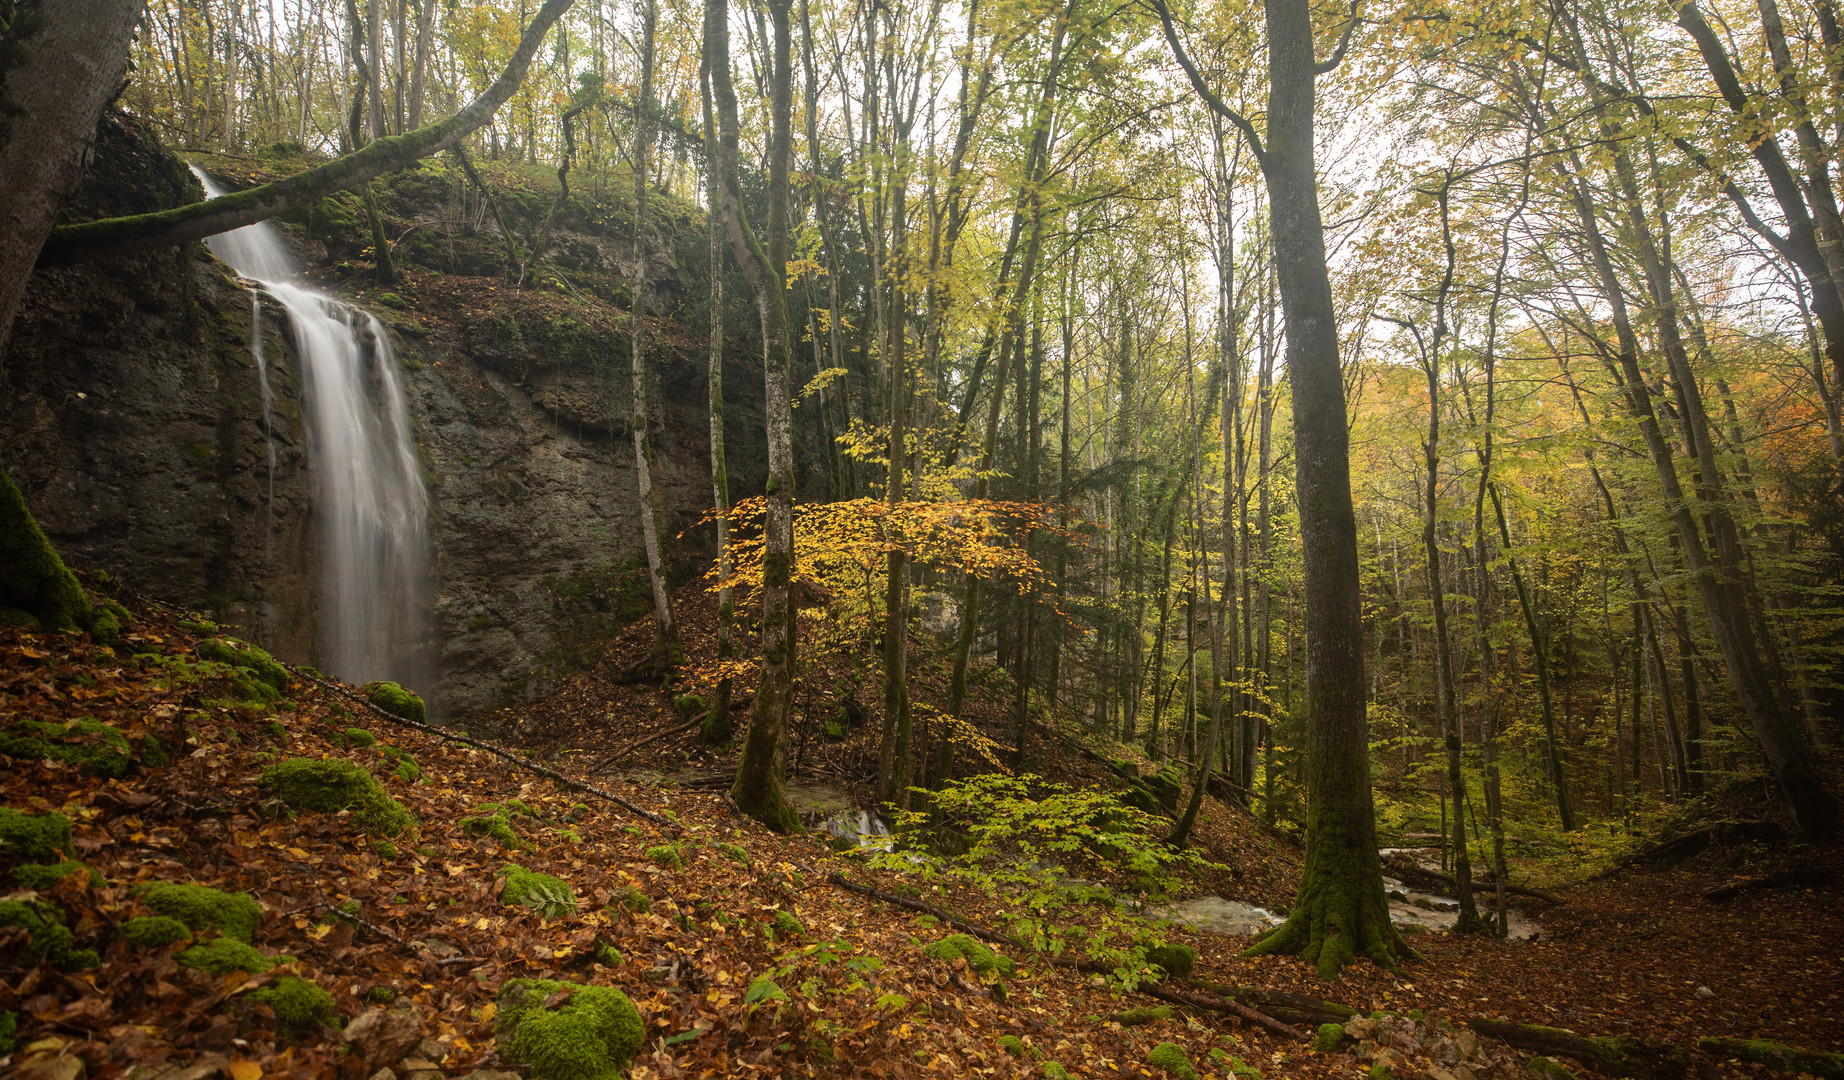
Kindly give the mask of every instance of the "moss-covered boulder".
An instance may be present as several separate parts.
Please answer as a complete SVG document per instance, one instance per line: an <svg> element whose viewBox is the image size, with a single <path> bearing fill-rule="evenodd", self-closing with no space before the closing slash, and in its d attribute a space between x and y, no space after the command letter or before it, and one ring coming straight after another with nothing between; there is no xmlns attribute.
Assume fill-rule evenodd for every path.
<svg viewBox="0 0 1844 1080"><path fill-rule="evenodd" d="M131 751L127 739L116 729L94 719L85 717L63 722L17 720L0 729L0 754L32 760L50 760L81 767L98 776L114 778L124 775L131 761Z"/></svg>
<svg viewBox="0 0 1844 1080"><path fill-rule="evenodd" d="M286 693L290 678L287 668L261 648L232 637L209 637L198 642L195 651L200 658L225 664L238 671L243 681L251 685L239 685L239 697L273 704Z"/></svg>
<svg viewBox="0 0 1844 1080"><path fill-rule="evenodd" d="M215 930L226 937L248 943L262 918L261 908L250 895L239 892L234 893L194 884L156 882L141 886L134 892L147 907L159 914L176 919L194 931Z"/></svg>
<svg viewBox="0 0 1844 1080"><path fill-rule="evenodd" d="M624 993L611 987L574 984L538 979L510 980L500 991L495 1027L496 1048L504 1061L528 1066L532 1080L619 1080L642 1045L644 1030L639 1013Z"/></svg>
<svg viewBox="0 0 1844 1080"><path fill-rule="evenodd" d="M265 972L280 964L293 962L294 957L265 955L247 943L231 937L220 936L202 944L183 950L175 958L181 965L197 969L216 976L223 976L239 971L251 974Z"/></svg>
<svg viewBox="0 0 1844 1080"><path fill-rule="evenodd" d="M14 882L22 888L43 892L49 891L71 874L80 872L84 873L91 888L103 885L103 877L98 871L79 861L66 860L52 864L27 864L16 867L11 874Z"/></svg>
<svg viewBox="0 0 1844 1080"><path fill-rule="evenodd" d="M1198 1080L1198 1075L1196 1070L1182 1048L1175 1043L1169 1041L1158 1044L1147 1055L1147 1064L1181 1080Z"/></svg>
<svg viewBox="0 0 1844 1080"><path fill-rule="evenodd" d="M398 835L414 825L416 820L396 799L387 793L371 773L355 763L342 759L302 759L279 762L265 769L257 784L270 794L294 809L329 812L351 810L355 818L369 830L387 836Z"/></svg>
<svg viewBox="0 0 1844 1080"><path fill-rule="evenodd" d="M423 699L395 682L381 681L366 684L363 689L369 701L386 712L404 719L419 723L426 723L426 711Z"/></svg>
<svg viewBox="0 0 1844 1080"><path fill-rule="evenodd" d="M60 968L71 970L94 967L101 961L94 950L75 948L75 939L65 922L62 911L54 905L36 901L9 900L0 902L0 927L18 927L28 932L28 939L23 958L33 963L42 958Z"/></svg>
<svg viewBox="0 0 1844 1080"><path fill-rule="evenodd" d="M1329 1054L1338 1052L1346 1039L1344 1025L1337 1023L1325 1023L1318 1027L1314 1040L1314 1049L1319 1052Z"/></svg>
<svg viewBox="0 0 1844 1080"><path fill-rule="evenodd" d="M191 930L180 920L167 916L144 916L125 921L119 928L120 935L134 947L141 950L151 950L187 941L193 937ZM233 940L221 938L217 940Z"/></svg>
<svg viewBox="0 0 1844 1080"><path fill-rule="evenodd" d="M1181 978L1189 976L1195 967L1197 952L1185 944L1168 942L1144 949L1144 954L1148 963L1158 966L1171 976Z"/></svg>
<svg viewBox="0 0 1844 1080"><path fill-rule="evenodd" d="M468 835L493 839L503 850L518 851L526 849L529 845L519 837L512 824L513 812L502 805L489 803L481 807L475 815L462 817L457 823L458 827Z"/></svg>
<svg viewBox="0 0 1844 1080"><path fill-rule="evenodd" d="M570 884L557 877L509 864L501 870L502 883L499 895L500 902L507 905L523 905L531 908L545 918L559 917L574 913L577 907L577 899Z"/></svg>
<svg viewBox="0 0 1844 1080"><path fill-rule="evenodd" d="M38 863L53 862L74 854L71 822L65 815L55 812L31 814L0 806L0 853L19 860Z"/></svg>
<svg viewBox="0 0 1844 1080"><path fill-rule="evenodd" d="M963 958L969 968L980 974L996 971L1003 976L1011 976L1016 968L1011 958L998 953L968 934L952 934L924 948L924 955L937 959L949 961Z"/></svg>
<svg viewBox="0 0 1844 1080"><path fill-rule="evenodd" d="M276 1017L278 1033L291 1038L299 1038L312 1032L316 1027L331 1024L334 1018L334 1000L328 992L303 979L291 976L282 979L273 985L251 992L247 1000L268 1006Z"/></svg>

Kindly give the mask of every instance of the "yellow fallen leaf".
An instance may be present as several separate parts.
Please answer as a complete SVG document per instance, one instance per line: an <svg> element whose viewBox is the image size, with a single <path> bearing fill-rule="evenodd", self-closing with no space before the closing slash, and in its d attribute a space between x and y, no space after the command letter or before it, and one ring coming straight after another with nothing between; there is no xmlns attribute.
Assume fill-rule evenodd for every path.
<svg viewBox="0 0 1844 1080"><path fill-rule="evenodd" d="M259 1080L263 1075L263 1069L257 1062L247 1059L234 1059L223 1068L233 1080Z"/></svg>

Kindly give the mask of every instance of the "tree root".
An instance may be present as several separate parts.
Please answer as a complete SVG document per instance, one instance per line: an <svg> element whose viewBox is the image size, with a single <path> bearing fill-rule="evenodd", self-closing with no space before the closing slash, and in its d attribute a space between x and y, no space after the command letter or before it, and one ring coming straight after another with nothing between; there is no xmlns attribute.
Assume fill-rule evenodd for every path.
<svg viewBox="0 0 1844 1080"><path fill-rule="evenodd" d="M1265 1029L1303 1043L1308 1037L1304 1032L1264 1012L1229 998L1175 989L1143 981L1135 991L1162 1001L1194 1009L1221 1012L1237 1016ZM933 916L952 928L975 937L1024 952L1030 951L1028 946L1014 938L966 921L934 905L853 882L840 873L832 871L827 878L830 883L851 892ZM1034 961L1049 966L1061 967L1088 973L1107 973L1113 970L1111 965L1098 961L1075 960L1034 953ZM1294 996L1267 991L1246 991L1251 995ZM1351 1015L1355 1010L1346 1010L1345 1015Z"/></svg>

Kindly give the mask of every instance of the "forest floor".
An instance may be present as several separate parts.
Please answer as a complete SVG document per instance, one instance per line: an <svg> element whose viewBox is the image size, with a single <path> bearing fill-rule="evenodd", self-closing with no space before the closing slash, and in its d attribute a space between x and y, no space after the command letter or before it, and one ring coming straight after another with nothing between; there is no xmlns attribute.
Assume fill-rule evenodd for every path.
<svg viewBox="0 0 1844 1080"><path fill-rule="evenodd" d="M663 738L590 777L588 766L678 720L659 691L611 682L646 645L638 631L615 642L606 661L546 705L471 723L518 748L505 755L373 711L355 691L285 673L281 701L262 703L247 672L201 658L199 629L126 597L137 618L118 647L0 627L0 808L0 837L27 815L62 813L72 824L70 853L100 875L18 881L19 868L43 860L0 849L8 897L70 930L0 928L0 1014L17 1013L17 1045L0 1069L42 1078L308 1075L363 1080L385 1065L414 1080L520 1075L493 1046L498 992L509 978L553 978L622 988L638 1006L647 1034L631 1076L1049 1076L1049 1061L1077 1076L1167 1076L1146 1060L1156 1043L1174 1042L1203 1073L1303 1077L1363 1076L1366 1063L1202 1006L1123 1025L1121 1011L1161 1003L1019 950L1002 998L963 965L923 954L945 931L936 917L864 897L828 881L835 874L894 893L915 885L809 836L779 837L736 815L723 794L657 779L728 764L685 738ZM1423 957L1397 975L1361 963L1330 984L1291 958L1238 958L1249 939L1168 929L1200 952L1194 977L1165 984L1205 1002L1212 985L1264 988L1419 1018L1399 1031L1394 1077L1522 1078L1530 1054L1463 1031L1473 1018L1495 1017L1694 1047L1698 1036L1769 1038L1819 1051L1844 1048L1844 884L1839 851L1773 842L1714 848L1672 867L1632 868L1567 890L1534 942L1432 933L1411 938ZM212 975L176 960L188 942L138 949L116 928L151 911L144 885L183 881L253 894L262 910L250 942L277 967ZM373 773L416 822L388 839L349 811L289 813L262 775L296 758L349 761ZM1205 800L1213 808L1200 843L1232 871L1197 888L1284 905L1297 877L1298 853L1238 809ZM575 910L552 917L498 899L508 864L558 876L574 888ZM867 730L837 744L817 738L790 762L857 793L865 780ZM1792 865L1832 871L1821 884L1749 892L1722 904L1702 898L1712 885ZM981 927L1005 925L998 901L925 884L913 894ZM1053 739L1032 767L1065 783L1101 777L1093 761ZM1701 1075L1770 1075L1757 1066L1697 1058ZM708 618L692 599L683 609L694 662ZM317 1016L310 998L272 992L303 978L331 996ZM509 831L475 836L462 819L497 815ZM533 770L543 760L579 780L571 787ZM307 1003L305 1020L289 1026L288 1003ZM55 749L38 761L26 737Z"/></svg>

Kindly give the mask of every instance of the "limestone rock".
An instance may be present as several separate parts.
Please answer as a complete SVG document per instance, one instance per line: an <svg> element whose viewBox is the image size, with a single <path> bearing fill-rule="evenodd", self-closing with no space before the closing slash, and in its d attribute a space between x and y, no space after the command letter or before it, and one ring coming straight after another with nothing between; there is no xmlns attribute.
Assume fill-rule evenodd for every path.
<svg viewBox="0 0 1844 1080"><path fill-rule="evenodd" d="M420 1016L411 1011L391 1011L371 1007L344 1027L343 1037L368 1064L386 1066L395 1065L422 1041L423 1030Z"/></svg>
<svg viewBox="0 0 1844 1080"><path fill-rule="evenodd" d="M1346 1035L1356 1040L1368 1040L1374 1038L1378 1030L1377 1023L1368 1017L1358 1016L1346 1021L1344 1028Z"/></svg>

